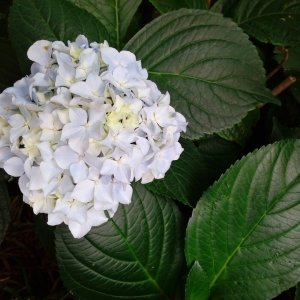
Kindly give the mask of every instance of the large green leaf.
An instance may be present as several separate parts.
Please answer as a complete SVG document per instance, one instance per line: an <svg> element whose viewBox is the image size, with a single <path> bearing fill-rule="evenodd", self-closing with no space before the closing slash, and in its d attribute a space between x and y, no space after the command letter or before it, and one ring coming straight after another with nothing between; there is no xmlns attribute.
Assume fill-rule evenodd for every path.
<svg viewBox="0 0 300 300"><path fill-rule="evenodd" d="M64 0L53 0L49 1L39 0L15 0L10 12L9 21L9 31L12 44L18 56L19 62L23 72L28 74L28 69L30 64L26 54L29 46L39 39L46 39L51 41L58 40L66 42L69 40L74 40L79 34L83 34L88 37L90 41L96 41L101 42L105 40L111 41L109 35L102 24L94 17L85 11L80 9Z"/></svg>
<svg viewBox="0 0 300 300"><path fill-rule="evenodd" d="M169 294L175 292L174 287L182 265L182 248L183 241L181 231L181 223L178 209L173 203L162 198L155 197L141 185L135 184L131 205L120 206L114 218L102 226L92 229L88 235L80 239L73 239L67 227L58 228L56 236L56 249L61 275L66 286L76 295L83 299L167 299Z"/></svg>
<svg viewBox="0 0 300 300"><path fill-rule="evenodd" d="M10 217L9 212L9 198L5 182L1 179L0 180L0 244L1 244L5 235L9 222Z"/></svg>
<svg viewBox="0 0 300 300"><path fill-rule="evenodd" d="M151 79L156 82L162 90L170 92L172 105L186 117L189 123L186 137L196 139L206 134L217 132L230 127L239 122L246 116L247 112L254 109L259 102L274 102L275 100L264 86L265 78L261 62L253 45L249 42L248 38L236 24L221 15L202 10L183 9L163 15L154 20L133 37L125 47L136 54L142 61L143 66L147 68Z"/></svg>
<svg viewBox="0 0 300 300"><path fill-rule="evenodd" d="M269 299L298 283L300 272L300 140L285 140L263 148L245 157L228 170L204 195L200 200L188 224L186 243L186 257L189 265L197 260L204 271L198 278L200 284L204 280L210 291L211 299Z"/></svg>
<svg viewBox="0 0 300 300"><path fill-rule="evenodd" d="M111 34L110 44L120 49L124 40L127 30L134 15L142 0L67 0L74 3L79 7L84 9L94 16L102 23L103 23L107 30Z"/></svg>
<svg viewBox="0 0 300 300"><path fill-rule="evenodd" d="M218 178L237 158L241 149L237 144L229 142L217 136L208 136L197 142L197 147L192 141L186 140L181 140L181 144L184 149L184 151L178 160L173 162L170 168L163 179L155 180L151 183L146 185L149 190L156 194L166 196L170 198L176 199L185 204L193 207L199 199L204 190L206 190L212 182Z"/></svg>
<svg viewBox="0 0 300 300"><path fill-rule="evenodd" d="M288 45L300 41L300 30L299 26L300 20L300 0L263 0L265 1L257 0L219 0L215 6L211 9L216 11L221 12L225 15L233 18L248 34L253 36L259 40L265 42L270 42L279 45Z"/></svg>
<svg viewBox="0 0 300 300"><path fill-rule="evenodd" d="M248 142L253 133L253 129L256 124L258 121L260 116L260 112L258 108L254 110L249 112L247 116L243 118L241 122L235 125L231 128L229 129L225 129L217 134L226 140L230 141L235 142L243 146Z"/></svg>
<svg viewBox="0 0 300 300"><path fill-rule="evenodd" d="M149 0L157 10L161 13L165 13L173 10L177 10L181 8L190 8L203 9L207 9L208 7L208 0Z"/></svg>
<svg viewBox="0 0 300 300"><path fill-rule="evenodd" d="M20 76L20 72L19 68L18 63L11 48L9 40L5 38L0 38L0 92L1 92L7 87L11 85L16 81L18 80Z"/></svg>

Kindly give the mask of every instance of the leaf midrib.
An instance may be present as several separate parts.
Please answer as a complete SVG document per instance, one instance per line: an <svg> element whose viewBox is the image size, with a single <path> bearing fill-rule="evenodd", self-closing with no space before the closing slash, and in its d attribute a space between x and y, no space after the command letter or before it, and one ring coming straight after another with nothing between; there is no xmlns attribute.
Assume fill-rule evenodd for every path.
<svg viewBox="0 0 300 300"><path fill-rule="evenodd" d="M249 237L256 229L261 222L266 216L274 207L285 193L288 190L295 184L297 184L298 179L299 181L299 176L297 176L294 180L289 183L275 198L271 204L265 211L263 215L261 217L252 227L246 235L242 238L240 242L228 257L218 273L214 276L213 280L211 281L209 285L209 289L211 289L227 267L227 266L242 246L244 243Z"/></svg>
<svg viewBox="0 0 300 300"><path fill-rule="evenodd" d="M116 43L118 50L120 47L120 28L119 11L119 7L120 5L119 0L115 0L115 14L116 26L115 30L116 28Z"/></svg>
<svg viewBox="0 0 300 300"><path fill-rule="evenodd" d="M254 93L254 91L247 91L236 88L232 88L232 87L221 84L215 81L209 80L202 78L194 76L182 74L180 73L161 72L152 71L148 71L149 74L156 76L177 76L182 78L191 79L204 82L204 83L209 84L213 84L219 86L223 88L232 90L240 92L249 94L252 96L256 96L266 98L266 95L262 95L257 93Z"/></svg>
<svg viewBox="0 0 300 300"><path fill-rule="evenodd" d="M141 262L135 253L131 245L122 231L119 227L114 221L115 220L111 219L112 224L120 235L124 241L133 257L137 262L143 272L144 272L148 279L152 284L166 300L170 298L165 294L164 290L160 287L156 281L151 275Z"/></svg>

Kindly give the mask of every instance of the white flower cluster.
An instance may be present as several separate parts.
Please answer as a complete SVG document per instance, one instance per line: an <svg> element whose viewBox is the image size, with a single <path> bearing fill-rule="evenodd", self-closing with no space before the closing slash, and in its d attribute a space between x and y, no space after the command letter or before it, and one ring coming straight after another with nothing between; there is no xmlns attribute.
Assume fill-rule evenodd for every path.
<svg viewBox="0 0 300 300"><path fill-rule="evenodd" d="M140 180L145 184L156 178L163 178L172 161L178 159L183 150L178 141L181 131L186 131L186 119L171 107L169 93L162 94L152 81L147 80L147 72L136 59L135 55L128 51L119 52L107 44L89 43L85 36L79 35L75 42L69 42L67 46L61 41L52 42L44 40L37 41L28 49L28 58L33 61L30 76L22 78L0 95L0 165L9 175L19 177L19 185L22 192L24 201L32 206L35 213L48 213L48 225L55 225L65 222L75 238L83 237L93 226L97 226L107 221L116 211L119 203L126 204L131 202L132 190L130 182Z"/></svg>

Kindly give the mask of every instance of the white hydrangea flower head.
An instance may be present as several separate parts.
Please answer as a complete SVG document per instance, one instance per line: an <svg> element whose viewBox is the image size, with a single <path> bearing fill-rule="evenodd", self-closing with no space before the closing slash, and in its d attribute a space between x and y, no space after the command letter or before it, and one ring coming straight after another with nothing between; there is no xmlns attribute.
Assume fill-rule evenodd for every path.
<svg viewBox="0 0 300 300"><path fill-rule="evenodd" d="M164 177L173 160L177 160L183 150L179 142L180 133L186 130L187 123L184 117L170 106L170 96L159 91L155 83L147 79L148 74L134 54L128 51L119 51L110 47L106 41L102 44L94 42L90 44L85 36L79 35L75 41L66 45L60 41L53 42L42 40L35 42L28 50L28 57L32 61L31 74L16 82L13 87L7 88L0 96L0 166L11 176L19 177L19 184L25 202L32 206L35 214L42 213L48 214L48 225L68 224L73 237L79 238L85 235L92 227L101 225L114 215L119 204L130 204L132 195L131 182L140 180L145 183Z"/></svg>

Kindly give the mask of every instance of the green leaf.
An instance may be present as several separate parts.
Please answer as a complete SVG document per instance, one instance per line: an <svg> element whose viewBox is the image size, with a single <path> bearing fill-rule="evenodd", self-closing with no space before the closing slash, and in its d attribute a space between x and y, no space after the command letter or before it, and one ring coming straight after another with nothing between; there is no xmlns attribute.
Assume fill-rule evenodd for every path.
<svg viewBox="0 0 300 300"><path fill-rule="evenodd" d="M48 253L51 258L55 258L55 253L54 232L55 227L47 225L47 215L45 214L39 214L34 217L35 224L35 229L38 236L47 253Z"/></svg>
<svg viewBox="0 0 300 300"><path fill-rule="evenodd" d="M211 299L270 299L296 284L300 275L300 182L300 140L285 140L263 148L245 157L230 168L201 198L188 224L185 250L187 261L190 266L196 259L209 278L207 286L210 291Z"/></svg>
<svg viewBox="0 0 300 300"><path fill-rule="evenodd" d="M184 151L178 160L173 162L170 168L163 179L155 180L145 186L155 194L166 196L173 199L177 199L184 204L191 206L195 206L201 195L209 186L215 180L236 160L240 151L240 147L233 143L226 141L219 137L215 136L209 136L197 142L198 146L197 148L192 141L182 139L181 144L184 149Z"/></svg>
<svg viewBox="0 0 300 300"><path fill-rule="evenodd" d="M196 140L206 134L217 132L230 127L239 122L246 116L247 112L252 110L261 102L272 102L276 101L264 86L265 78L262 64L253 45L249 42L248 37L231 20L223 18L221 14L215 14L208 11L187 9L183 9L160 16L146 26L129 41L125 48L135 53L149 73L150 79L157 83L161 90L170 92L172 105L187 118L189 125L185 137Z"/></svg>
<svg viewBox="0 0 300 300"><path fill-rule="evenodd" d="M236 3L240 0L219 0L215 2L211 8L211 11L218 13L222 13L225 16L230 15L230 12L235 9L234 8L235 3Z"/></svg>
<svg viewBox="0 0 300 300"><path fill-rule="evenodd" d="M105 26L107 30L111 35L110 44L120 49L125 37L129 26L131 21L141 2L141 0L67 0L73 3L79 7L84 9L94 16Z"/></svg>
<svg viewBox="0 0 300 300"><path fill-rule="evenodd" d="M181 8L187 8L204 9L208 9L208 0L149 0L157 10L161 13L166 13L173 10L177 10Z"/></svg>
<svg viewBox="0 0 300 300"><path fill-rule="evenodd" d="M243 146L244 146L252 135L253 133L253 128L256 124L258 121L260 116L260 112L258 108L254 110L249 112L247 116L239 123L233 126L232 128L221 131L218 135L226 140L230 141L235 142Z"/></svg>
<svg viewBox="0 0 300 300"><path fill-rule="evenodd" d="M0 179L0 244L1 244L4 238L9 222L10 218L9 211L9 197L6 186L5 181L4 183L3 179Z"/></svg>
<svg viewBox="0 0 300 300"><path fill-rule="evenodd" d="M87 12L78 8L64 0L53 0L49 1L39 0L15 0L10 12L9 21L9 33L12 44L17 54L21 68L24 73L28 73L30 64L27 58L27 51L31 44L40 39L46 39L51 41L58 40L64 41L73 40L80 34L84 34L91 41L101 42L105 40L110 41L109 35L102 24Z"/></svg>
<svg viewBox="0 0 300 300"><path fill-rule="evenodd" d="M270 136L270 140L273 141L277 141L282 139L293 138L300 138L300 128L298 127L290 128L283 125L274 117L273 120L273 124L272 131Z"/></svg>
<svg viewBox="0 0 300 300"><path fill-rule="evenodd" d="M296 71L300 72L300 43L293 45L289 48L288 53L288 59L286 63L284 65L284 69L289 72L293 72Z"/></svg>
<svg viewBox="0 0 300 300"><path fill-rule="evenodd" d="M209 282L209 279L203 270L198 261L195 261L189 273L186 284L186 299L189 300L196 300L207 299L209 296L209 290L208 286Z"/></svg>
<svg viewBox="0 0 300 300"><path fill-rule="evenodd" d="M0 38L0 92L1 92L6 88L13 84L14 82L18 80L20 76L20 72L19 68L18 63L11 48L9 40L5 38Z"/></svg>
<svg viewBox="0 0 300 300"><path fill-rule="evenodd" d="M300 300L300 284L298 283L296 287L296 291L295 298L293 299L297 300Z"/></svg>
<svg viewBox="0 0 300 300"><path fill-rule="evenodd" d="M238 24L241 27L250 35L263 42L269 42L278 45L289 45L300 41L300 30L299 26L300 20L300 0L290 0L286 1L280 0L251 0L253 1L245 0L219 0L217 4L211 9L220 12L222 12L225 16L232 17Z"/></svg>
<svg viewBox="0 0 300 300"><path fill-rule="evenodd" d="M67 227L59 227L56 234L56 249L61 275L66 286L77 296L84 299L168 299L168 295L174 292L174 287L181 268L183 260L181 247L183 243L181 231L182 226L179 211L173 202L154 196L139 184L134 184L134 191L131 204L126 206L120 205L115 217L102 226L92 229L88 235L80 239L73 239Z"/></svg>

